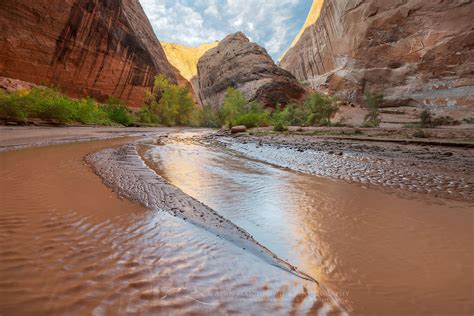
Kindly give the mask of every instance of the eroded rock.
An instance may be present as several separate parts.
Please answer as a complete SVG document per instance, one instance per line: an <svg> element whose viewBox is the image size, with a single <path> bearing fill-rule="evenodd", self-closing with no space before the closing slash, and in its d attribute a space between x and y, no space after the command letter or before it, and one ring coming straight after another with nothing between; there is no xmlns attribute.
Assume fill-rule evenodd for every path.
<svg viewBox="0 0 474 316"><path fill-rule="evenodd" d="M333 1L325 0L319 18L304 31L300 39L285 55L281 61L281 66L301 81L308 81L313 88L334 93L351 102L361 103L365 92L385 94L386 106L406 106L427 107L437 112L449 113L455 117L459 115L472 115L474 99L474 51L474 32L472 26L472 18L474 14L474 2L470 0L442 1L402 0L347 0ZM320 5L314 5L312 10L319 10Z"/></svg>
<svg viewBox="0 0 474 316"><path fill-rule="evenodd" d="M293 75L277 66L263 47L251 42L243 33L239 32L230 35L220 42L218 46L206 52L200 59L198 63L198 78L194 85L202 105L209 104L216 108L222 104L227 87L233 87L244 93L247 101L257 100L267 107L273 107L279 104L285 104L293 100L299 100L305 95L305 90L298 82Z"/></svg>
<svg viewBox="0 0 474 316"><path fill-rule="evenodd" d="M72 97L91 96L102 102L111 96L125 100L132 106L141 106L145 96L146 89L152 86L154 77L159 73L163 73L175 84L176 77L150 24L138 0L117 1L93 0L3 0L1 4L0 17L0 76L18 79L38 84L54 85Z"/></svg>

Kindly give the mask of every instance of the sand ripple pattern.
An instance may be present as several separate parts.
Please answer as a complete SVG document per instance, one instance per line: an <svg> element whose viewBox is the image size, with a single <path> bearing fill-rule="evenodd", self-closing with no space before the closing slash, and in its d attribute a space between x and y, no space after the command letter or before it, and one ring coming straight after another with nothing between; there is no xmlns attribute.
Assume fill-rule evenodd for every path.
<svg viewBox="0 0 474 316"><path fill-rule="evenodd" d="M82 156L98 146L91 144L65 145L0 154L0 275L0 315L145 315L222 314L240 313L253 314L340 314L341 310L333 302L321 299L313 282L308 282L277 267L270 265L243 249L167 212L142 209L124 201L121 210L106 208L121 202L83 165ZM102 195L94 195L94 191L100 191ZM124 172L122 180L128 181ZM116 202L102 203L108 199Z"/></svg>
<svg viewBox="0 0 474 316"><path fill-rule="evenodd" d="M381 186L393 189L429 194L446 198L451 198L468 201L474 201L474 179L468 171L474 169L474 157L463 159L464 165L453 165L451 170L438 170L449 168L450 164L442 160L450 157L438 157L439 162L427 159L413 160L408 158L415 153L407 152L405 157L392 158L384 155L364 154L363 147L352 151L350 147L362 147L357 145L322 143L315 146L321 149L313 149L314 144L305 145L300 143L290 144L268 141L268 138L260 142L221 138L220 142L230 148L250 158L264 161L282 167L310 174L338 179L350 182L360 183L364 185ZM454 155L448 151L446 154ZM454 170L458 174L452 174Z"/></svg>

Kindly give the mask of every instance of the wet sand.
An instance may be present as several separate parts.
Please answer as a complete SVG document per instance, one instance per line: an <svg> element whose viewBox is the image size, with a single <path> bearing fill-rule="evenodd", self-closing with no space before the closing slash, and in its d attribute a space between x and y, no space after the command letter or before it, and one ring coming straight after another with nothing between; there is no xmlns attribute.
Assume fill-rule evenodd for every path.
<svg viewBox="0 0 474 316"><path fill-rule="evenodd" d="M304 173L328 177L352 183L358 183L366 187L396 189L402 194L407 191L427 194L431 197L439 197L474 202L474 149L470 147L463 147L441 146L429 144L407 144L392 142L324 138L305 135L284 134L251 135L245 134L233 136L226 134L214 134L207 137L208 141L216 141L226 147L250 158L260 160Z"/></svg>
<svg viewBox="0 0 474 316"><path fill-rule="evenodd" d="M83 159L89 153L119 145L131 141L123 139L25 149L0 153L0 285L0 315L114 314L207 314L248 312L252 314L339 313L343 311L328 294L323 293L316 285L261 259L247 250L160 209L149 209L120 198L93 173Z"/></svg>
<svg viewBox="0 0 474 316"><path fill-rule="evenodd" d="M23 126L0 126L0 152L10 150L32 147L39 147L57 144L106 139L110 139L120 137L141 137L165 131L169 132L178 129L164 128L148 128L106 127L100 126L94 127L90 126L72 127L45 127Z"/></svg>
<svg viewBox="0 0 474 316"><path fill-rule="evenodd" d="M472 256L473 216L471 203L434 198L427 195L407 192L400 196L396 190L373 190L342 181L314 176L276 167L257 160L252 160L200 141L201 137L187 133L163 138L156 145L150 145L143 155L150 165L169 182L209 206L221 215L248 231L260 242L280 257L287 259L338 295L339 302L353 315L468 315L472 309Z"/></svg>

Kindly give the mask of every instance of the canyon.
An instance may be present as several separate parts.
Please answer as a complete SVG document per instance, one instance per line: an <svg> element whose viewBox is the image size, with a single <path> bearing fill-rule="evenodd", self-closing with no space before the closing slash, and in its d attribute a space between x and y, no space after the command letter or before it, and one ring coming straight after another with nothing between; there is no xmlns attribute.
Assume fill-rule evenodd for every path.
<svg viewBox="0 0 474 316"><path fill-rule="evenodd" d="M129 106L142 107L147 88L152 87L154 77L162 72L173 83L177 82L176 74L166 58L163 50L138 0L122 1L78 0L39 0L35 1L21 0L3 0L0 12L0 77L6 77L59 88L63 92L73 97L92 97L100 101L105 101L111 96L126 101Z"/></svg>
<svg viewBox="0 0 474 316"><path fill-rule="evenodd" d="M385 95L384 106L406 106L416 108L427 108L434 112L459 118L472 116L474 99L474 55L473 51L474 33L472 26L472 18L474 14L474 2L469 0L442 1L396 0L373 1L369 0L346 0L342 1L315 1L301 36L281 59L280 66L295 75L298 80L305 81L316 90L336 95L352 103L361 104L366 93Z"/></svg>

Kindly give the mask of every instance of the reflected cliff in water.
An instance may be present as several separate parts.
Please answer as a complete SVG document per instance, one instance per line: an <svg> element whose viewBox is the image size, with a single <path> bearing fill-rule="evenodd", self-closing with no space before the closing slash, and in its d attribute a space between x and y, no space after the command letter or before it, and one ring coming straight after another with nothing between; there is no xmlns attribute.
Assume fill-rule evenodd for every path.
<svg viewBox="0 0 474 316"><path fill-rule="evenodd" d="M415 194L402 198L393 193L366 189L361 186L298 173L245 158L231 151L226 151L212 145L193 141L193 134L182 134L165 140L164 145L152 146L144 155L148 164L171 183L207 205L254 236L256 240L266 246L280 257L286 259L331 289L349 309L357 313L370 314L391 310L395 313L450 313L454 310L468 312L470 287L469 276L472 259L469 248L472 234L472 216L468 204L430 200L429 197Z"/></svg>

